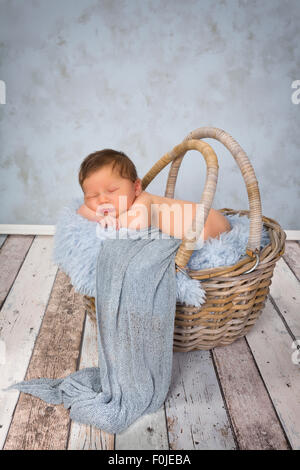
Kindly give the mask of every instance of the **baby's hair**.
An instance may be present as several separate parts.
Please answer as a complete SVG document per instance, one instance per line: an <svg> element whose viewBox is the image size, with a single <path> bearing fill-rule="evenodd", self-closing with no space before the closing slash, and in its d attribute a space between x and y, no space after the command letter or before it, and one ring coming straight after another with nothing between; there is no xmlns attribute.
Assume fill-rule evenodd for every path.
<svg viewBox="0 0 300 470"><path fill-rule="evenodd" d="M129 179L134 182L135 182L138 177L136 168L134 164L128 156L124 152L111 149L105 149L93 152L86 157L82 162L80 166L79 173L78 177L80 186L83 190L83 184L84 180L94 172L103 167L108 165L112 165L112 172L116 167L116 169L121 177Z"/></svg>

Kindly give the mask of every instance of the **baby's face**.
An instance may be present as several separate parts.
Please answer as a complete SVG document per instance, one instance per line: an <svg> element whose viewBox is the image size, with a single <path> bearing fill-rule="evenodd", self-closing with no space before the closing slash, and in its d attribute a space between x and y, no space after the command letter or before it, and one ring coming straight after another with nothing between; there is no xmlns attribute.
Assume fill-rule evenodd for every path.
<svg viewBox="0 0 300 470"><path fill-rule="evenodd" d="M83 185L85 206L96 212L97 210L104 213L105 209L112 210L115 217L119 217L120 213L127 211L131 206L138 195L142 192L141 185L141 180L137 178L136 183L124 178L119 175L117 170L112 171L112 165L108 165L98 170L97 170L84 180Z"/></svg>

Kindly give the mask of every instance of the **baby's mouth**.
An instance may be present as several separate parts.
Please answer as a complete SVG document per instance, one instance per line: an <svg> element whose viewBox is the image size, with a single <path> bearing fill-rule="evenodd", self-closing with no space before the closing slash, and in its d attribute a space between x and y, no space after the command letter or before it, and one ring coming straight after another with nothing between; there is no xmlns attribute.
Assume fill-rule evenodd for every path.
<svg viewBox="0 0 300 470"><path fill-rule="evenodd" d="M115 208L109 207L98 207L96 213L97 211L97 214L105 216L109 214L116 213Z"/></svg>

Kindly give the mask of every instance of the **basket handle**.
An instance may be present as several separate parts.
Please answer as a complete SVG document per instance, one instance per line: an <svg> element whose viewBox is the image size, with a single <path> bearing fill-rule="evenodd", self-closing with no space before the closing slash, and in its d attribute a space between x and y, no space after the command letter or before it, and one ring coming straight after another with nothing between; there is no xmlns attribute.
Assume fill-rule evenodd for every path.
<svg viewBox="0 0 300 470"><path fill-rule="evenodd" d="M259 187L254 170L245 152L233 137L225 131L221 129L213 127L202 127L194 130L188 134L184 141L192 139L213 138L220 141L231 153L240 169L246 185L247 189L250 213L250 226L248 242L246 249L246 253L249 257L258 259L260 248L262 233L262 211ZM170 168L166 187L165 196L173 198L176 181L178 173L184 154L177 157L172 163Z"/></svg>
<svg viewBox="0 0 300 470"><path fill-rule="evenodd" d="M180 145L188 141L204 138L213 138L220 141L231 153L240 169L246 185L248 195L250 214L250 228L248 242L246 249L246 253L249 257L257 259L260 251L260 247L262 232L262 212L260 194L258 184L254 170L246 154L239 144L228 133L221 129L207 126L195 129L194 131L190 132ZM172 160L167 182L165 194L166 197L174 198L174 191L179 168L186 151L184 146L174 153L175 149L180 146L176 146L170 154L165 154L150 170L145 176L142 181L142 187L145 189L155 176ZM177 252L175 260L177 266L184 268L188 262L192 252L189 250L185 249L185 241L184 239ZM205 212L207 209L207 204L202 196L201 202L205 204ZM207 217L206 211L204 223ZM194 219L193 221L193 229L194 227Z"/></svg>
<svg viewBox="0 0 300 470"><path fill-rule="evenodd" d="M189 229L193 231L184 238L176 254L175 261L178 267L184 268L188 262L194 250L195 244L203 230L207 218L213 201L216 189L218 174L218 168L219 168L217 156L211 146L205 142L195 139L187 139L173 148L171 152L166 153L159 161L155 163L142 180L142 188L145 189L158 173L169 163L183 157L188 150L198 150L204 157L207 167L207 171L205 185L201 199L199 209L204 211L204 218L202 212L200 217L195 216ZM175 186L176 177L174 183Z"/></svg>

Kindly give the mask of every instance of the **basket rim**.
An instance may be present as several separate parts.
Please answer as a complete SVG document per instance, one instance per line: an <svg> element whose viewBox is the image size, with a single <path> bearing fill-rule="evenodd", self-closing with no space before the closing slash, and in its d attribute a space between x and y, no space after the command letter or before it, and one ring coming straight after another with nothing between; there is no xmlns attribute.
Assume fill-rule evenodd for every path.
<svg viewBox="0 0 300 470"><path fill-rule="evenodd" d="M254 258L245 253L245 256L237 261L234 265L213 267L214 268L208 268L197 270L193 270L189 268L176 265L176 271L183 269L188 277L200 280L209 280L215 277L224 277L225 281L229 273L233 278L242 275L248 276L245 272L253 268L256 263L256 258ZM269 253L268 259L271 258L274 265L278 259L284 254L285 246L286 234L278 222L275 220L262 215L262 221L263 225L267 226L269 233L271 232L279 234L279 244L272 246L272 236L270 241L258 254L260 261L258 267L262 261L261 257L265 252ZM229 208L223 208L218 210L228 215L234 214L245 215L250 219L250 210L237 210ZM251 272L256 274L255 269ZM238 269L238 273L233 272Z"/></svg>

